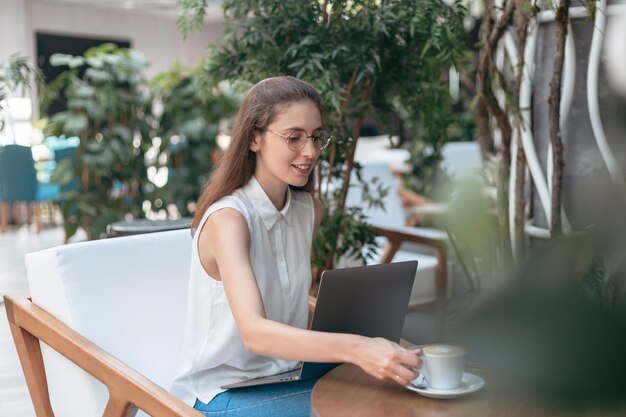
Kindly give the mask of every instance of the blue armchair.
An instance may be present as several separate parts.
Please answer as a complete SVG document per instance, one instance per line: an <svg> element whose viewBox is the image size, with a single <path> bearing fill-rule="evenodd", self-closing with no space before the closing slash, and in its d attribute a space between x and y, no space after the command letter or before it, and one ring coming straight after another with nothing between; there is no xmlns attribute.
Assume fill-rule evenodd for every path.
<svg viewBox="0 0 626 417"><path fill-rule="evenodd" d="M41 207L40 203L56 199L60 191L58 185L39 182L36 177L36 172L31 150L29 147L18 145L5 145L0 148L0 232L6 231L8 223L9 208L10 204L28 204L33 206L35 225L35 231L39 232L41 225Z"/></svg>

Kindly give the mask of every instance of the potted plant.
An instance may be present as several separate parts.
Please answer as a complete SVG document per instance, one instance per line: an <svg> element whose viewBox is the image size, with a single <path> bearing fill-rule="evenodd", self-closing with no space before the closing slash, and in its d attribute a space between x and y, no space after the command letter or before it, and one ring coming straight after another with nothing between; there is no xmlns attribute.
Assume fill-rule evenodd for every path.
<svg viewBox="0 0 626 417"><path fill-rule="evenodd" d="M49 134L81 137L76 164L65 164L60 167L70 172L56 174L67 182L75 178L79 180L78 188L64 192L63 214L66 239L72 236L80 226L85 230L89 239L98 238L104 233L107 225L128 215L138 218L145 216L141 206L153 186L147 178L145 154L153 145L152 140L155 135L152 128L151 99L141 72L147 65L147 61L138 51L118 47L112 44L104 44L86 51L83 56L53 55L51 61L53 65L65 66L69 69L51 82L48 96L44 100L43 107L58 94L62 92L67 99L67 110L53 115L44 131Z"/></svg>

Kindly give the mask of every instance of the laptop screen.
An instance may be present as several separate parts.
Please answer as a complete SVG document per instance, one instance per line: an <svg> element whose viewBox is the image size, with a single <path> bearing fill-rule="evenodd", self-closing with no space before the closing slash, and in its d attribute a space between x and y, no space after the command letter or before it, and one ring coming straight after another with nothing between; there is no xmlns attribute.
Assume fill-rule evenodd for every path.
<svg viewBox="0 0 626 417"><path fill-rule="evenodd" d="M317 301L311 325L311 330L329 332L356 334L369 337L382 337L398 343L401 336L409 300L417 267L417 261L403 262L337 269L324 271L321 278ZM303 367L302 379L319 375L309 375L310 364L319 369L320 375L331 369L337 364L306 363Z"/></svg>

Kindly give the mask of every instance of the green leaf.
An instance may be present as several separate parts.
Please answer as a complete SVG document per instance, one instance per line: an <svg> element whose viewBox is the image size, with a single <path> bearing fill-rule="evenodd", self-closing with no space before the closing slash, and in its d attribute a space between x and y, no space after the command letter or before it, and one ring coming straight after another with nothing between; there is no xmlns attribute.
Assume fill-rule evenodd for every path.
<svg viewBox="0 0 626 417"><path fill-rule="evenodd" d="M69 184L74 178L73 165L72 161L67 159L63 159L58 163L50 177L50 181L55 184L64 185Z"/></svg>
<svg viewBox="0 0 626 417"><path fill-rule="evenodd" d="M89 215L96 215L97 211L96 207L90 204L85 201L79 201L77 204L79 210Z"/></svg>
<svg viewBox="0 0 626 417"><path fill-rule="evenodd" d="M67 66L70 68L77 68L84 65L84 61L83 57L57 53L58 54L53 54L50 58L50 64L53 66Z"/></svg>

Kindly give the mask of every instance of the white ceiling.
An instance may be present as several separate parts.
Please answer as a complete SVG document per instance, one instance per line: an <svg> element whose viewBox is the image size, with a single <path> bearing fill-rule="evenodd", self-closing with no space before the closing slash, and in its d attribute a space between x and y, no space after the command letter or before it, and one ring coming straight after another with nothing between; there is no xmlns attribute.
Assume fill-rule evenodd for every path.
<svg viewBox="0 0 626 417"><path fill-rule="evenodd" d="M41 2L54 3L79 4L91 7L107 9L117 9L141 11L173 15L178 15L179 11L176 5L176 0L35 0ZM207 9L207 18L211 19L222 18L221 0L208 0L209 7Z"/></svg>

